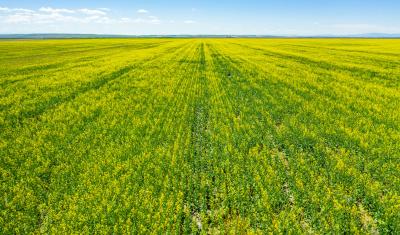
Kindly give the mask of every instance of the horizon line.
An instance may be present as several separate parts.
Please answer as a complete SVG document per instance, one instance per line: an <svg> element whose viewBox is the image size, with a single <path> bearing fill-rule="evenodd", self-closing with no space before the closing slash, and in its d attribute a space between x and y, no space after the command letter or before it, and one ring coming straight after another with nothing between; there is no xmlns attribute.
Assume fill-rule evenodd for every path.
<svg viewBox="0 0 400 235"><path fill-rule="evenodd" d="M117 37L126 38L138 38L155 37L159 38L168 37L174 37L178 38L181 37L200 38L204 37L227 38L241 37L252 38L391 38L393 39L400 38L400 33L374 33L352 34L343 35L339 34L303 35L289 35L259 34L108 34L74 33L0 33L0 39L41 39L64 38L119 38Z"/></svg>

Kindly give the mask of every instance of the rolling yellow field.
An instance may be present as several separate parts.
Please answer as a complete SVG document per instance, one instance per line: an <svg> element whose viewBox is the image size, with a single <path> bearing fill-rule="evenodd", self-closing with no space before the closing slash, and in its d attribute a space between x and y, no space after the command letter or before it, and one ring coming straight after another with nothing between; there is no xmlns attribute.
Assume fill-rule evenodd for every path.
<svg viewBox="0 0 400 235"><path fill-rule="evenodd" d="M261 233L341 233L400 234L400 40L365 39L105 39L0 41L0 234L49 233L169 233L173 234L202 233Z"/></svg>

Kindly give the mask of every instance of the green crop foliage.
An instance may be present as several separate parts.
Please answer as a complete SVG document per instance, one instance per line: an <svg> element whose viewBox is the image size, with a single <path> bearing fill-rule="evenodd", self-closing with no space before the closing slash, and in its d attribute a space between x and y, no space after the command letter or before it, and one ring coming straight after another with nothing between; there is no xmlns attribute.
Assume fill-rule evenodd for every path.
<svg viewBox="0 0 400 235"><path fill-rule="evenodd" d="M400 234L400 40L358 39L80 39L76 40L20 40L0 41L0 234L52 233L71 234L149 234L264 234L269 233L310 234Z"/></svg>

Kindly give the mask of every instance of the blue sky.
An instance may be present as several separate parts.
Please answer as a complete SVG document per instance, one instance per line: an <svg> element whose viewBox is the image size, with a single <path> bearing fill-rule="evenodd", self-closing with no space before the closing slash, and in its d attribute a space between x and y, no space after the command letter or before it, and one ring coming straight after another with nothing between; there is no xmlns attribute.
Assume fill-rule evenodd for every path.
<svg viewBox="0 0 400 235"><path fill-rule="evenodd" d="M0 0L0 33L87 33L110 34L257 34L280 35L307 35L330 34L338 35L368 33L400 33L400 0L394 0L263 0L173 0L63 0Z"/></svg>

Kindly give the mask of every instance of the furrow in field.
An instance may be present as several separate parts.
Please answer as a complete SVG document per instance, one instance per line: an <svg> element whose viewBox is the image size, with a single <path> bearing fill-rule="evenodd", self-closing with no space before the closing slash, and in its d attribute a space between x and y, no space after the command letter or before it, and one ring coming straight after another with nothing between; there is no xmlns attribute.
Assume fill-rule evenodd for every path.
<svg viewBox="0 0 400 235"><path fill-rule="evenodd" d="M206 64L205 58L204 43L200 42L196 51L196 59L192 67L191 86L191 94L192 98L189 102L191 115L190 116L190 143L185 160L189 166L190 172L188 181L188 185L184 193L184 207L187 212L184 217L183 222L185 233L202 229L204 225L204 221L200 218L210 207L209 202L210 192L208 187L204 188L204 185L210 184L206 180L209 171L208 156L210 150L209 127L209 105L208 100L207 77L205 76Z"/></svg>

